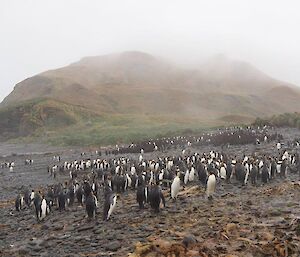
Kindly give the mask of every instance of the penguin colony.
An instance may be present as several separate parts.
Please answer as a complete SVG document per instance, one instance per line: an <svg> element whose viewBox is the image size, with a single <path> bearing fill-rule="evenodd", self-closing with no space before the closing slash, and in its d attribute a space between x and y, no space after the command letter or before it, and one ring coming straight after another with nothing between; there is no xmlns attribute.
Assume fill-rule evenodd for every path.
<svg viewBox="0 0 300 257"><path fill-rule="evenodd" d="M203 133L199 135L195 136L185 136L165 137L158 139L151 139L137 143L132 143L127 146L120 146L116 145L114 149L108 150L105 151L105 154L118 154L139 153L143 154L149 152L162 151L166 151L172 149L183 149L190 146L197 147L212 145L214 146L235 145L242 145L255 143L260 145L260 142L270 142L276 140L282 140L283 138L281 134L275 133L271 134L267 134L268 126L262 127L250 127L245 128L241 127L232 127L223 129L210 133Z"/></svg>
<svg viewBox="0 0 300 257"><path fill-rule="evenodd" d="M25 208L33 208L38 221L42 220L55 209L61 212L65 211L67 207L76 204L84 206L89 220L97 217L99 201L103 202L102 219L108 221L113 216L118 204L118 197L128 191L135 190L137 204L141 210L147 205L153 212L158 213L166 204L169 200L176 202L182 190L189 184L195 184L205 188L206 196L209 202L213 199L216 188L219 183L230 183L236 181L244 186L250 184L254 186L267 183L271 180L277 178L284 179L288 172L300 172L300 160L297 152L284 150L280 142L274 143L274 155L261 154L245 155L241 158L226 153L227 149L220 152L212 151L200 154L196 152L192 152L188 149L197 139L193 142L190 138L180 137L180 140L185 140L186 144L180 155L160 157L154 160L146 159L144 155L145 149L141 148L139 154L133 158L117 157L109 158L102 156L101 150L96 152L98 158L77 160L61 164L61 158L57 156L53 159L56 163L52 167L48 167L49 175L55 179L57 174L68 174L69 181L52 185L42 190L36 191L27 189L16 196L15 207L18 212ZM247 138L251 132L255 137L252 143L257 143L257 136L263 136L263 142L270 141L271 136L266 133L266 127L256 130L252 128L233 130L228 134L223 132L221 136L225 137L224 145L228 144L227 140L232 134L244 142L243 134ZM179 137L165 139L169 144L173 145ZM1 168L10 168L12 164L1 164ZM26 165L30 165L34 162L25 160ZM212 133L210 134L211 140L215 140ZM282 138L278 133L275 139ZM81 157L85 157L85 153L81 153ZM219 137L220 131L214 136ZM158 147L159 143L154 143ZM167 202L165 199L167 194Z"/></svg>

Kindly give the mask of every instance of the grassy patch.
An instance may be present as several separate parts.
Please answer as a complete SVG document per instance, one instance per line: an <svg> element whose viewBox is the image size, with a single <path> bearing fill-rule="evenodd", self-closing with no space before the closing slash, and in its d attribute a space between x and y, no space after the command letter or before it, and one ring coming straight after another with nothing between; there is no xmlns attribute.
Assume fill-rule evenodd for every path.
<svg viewBox="0 0 300 257"><path fill-rule="evenodd" d="M57 145L80 145L84 146L93 145L104 145L128 143L139 141L145 139L151 138L164 137L186 133L190 134L199 132L209 128L211 126L199 121L186 122L186 123L174 121L161 118L159 122L147 116L128 116L125 115L121 116L108 116L104 118L99 122L99 120L94 120L87 126L83 123L68 127L68 128L54 133L45 138L46 142ZM213 126L221 124L213 124Z"/></svg>

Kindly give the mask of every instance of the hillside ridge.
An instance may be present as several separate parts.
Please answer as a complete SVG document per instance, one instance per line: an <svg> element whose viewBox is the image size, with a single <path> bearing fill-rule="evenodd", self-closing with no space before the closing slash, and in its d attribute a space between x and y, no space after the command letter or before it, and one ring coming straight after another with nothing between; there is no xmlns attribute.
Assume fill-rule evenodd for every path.
<svg viewBox="0 0 300 257"><path fill-rule="evenodd" d="M108 117L106 125L121 116L127 117L128 130L131 126L130 122L137 120L150 126L162 125L161 120L154 117L163 117L164 124L172 124L172 131L177 125L171 121L185 120L185 127L192 126L205 127L214 123L214 125L251 122L258 117L268 117L276 114L300 111L300 89L293 85L274 79L262 72L247 62L232 60L221 55L212 58L196 69L184 69L161 58L137 51L128 51L109 55L85 57L65 67L46 71L24 80L17 84L14 89L3 101L0 105L1 109L7 107L13 112L13 106L37 99L51 99L67 106L77 106L85 109L88 113ZM146 122L150 117L154 120L153 124ZM3 126L8 130L10 125L2 122ZM74 127L79 120L75 120L75 124L64 124ZM55 116L52 123L56 123Z"/></svg>

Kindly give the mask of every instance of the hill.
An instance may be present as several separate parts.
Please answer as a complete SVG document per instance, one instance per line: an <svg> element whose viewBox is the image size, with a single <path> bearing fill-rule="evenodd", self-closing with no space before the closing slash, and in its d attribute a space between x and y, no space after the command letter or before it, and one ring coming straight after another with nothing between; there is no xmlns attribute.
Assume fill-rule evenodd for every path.
<svg viewBox="0 0 300 257"><path fill-rule="evenodd" d="M110 132L114 129L118 132L123 128L111 126L115 120L121 119L126 124L124 134L120 136L120 142L131 133L132 123L142 130L135 132L145 136L144 128L166 127L162 130L158 130L156 134L166 133L191 127L196 128L233 123L244 123L251 122L257 117L263 117L286 112L293 112L300 109L300 90L294 86L271 78L248 63L232 60L221 55L211 58L208 62L194 70L180 68L161 59L142 52L125 52L121 53L94 57L86 57L75 63L59 69L47 71L27 79L17 84L11 94L7 96L1 104L1 108L8 108L5 113L14 112L15 104L22 105L25 101L34 102L38 99L50 99L65 105L84 109L98 120L98 116L106 120L105 126L110 127ZM22 131L28 131L27 135L31 135L35 128L29 131L24 129L23 122L14 123L20 135L27 134ZM63 125L62 127L71 127L74 131L81 123L76 119L71 122ZM11 123L2 123L6 131L10 130ZM39 128L44 127L45 132L49 128L43 124ZM52 120L55 125L56 119L54 114ZM58 123L63 119L58 115ZM98 128L97 122L93 122L94 126Z"/></svg>

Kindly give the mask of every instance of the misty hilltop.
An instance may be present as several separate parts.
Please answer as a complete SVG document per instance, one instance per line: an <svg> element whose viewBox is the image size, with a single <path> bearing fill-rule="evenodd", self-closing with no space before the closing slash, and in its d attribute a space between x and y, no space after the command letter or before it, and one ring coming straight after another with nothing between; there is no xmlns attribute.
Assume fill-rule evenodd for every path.
<svg viewBox="0 0 300 257"><path fill-rule="evenodd" d="M197 126L217 125L231 123L243 123L252 121L257 117L263 117L288 112L294 112L300 110L300 91L296 86L271 78L248 63L229 59L222 55L215 56L196 69L185 69L157 57L141 52L132 51L108 55L92 57L86 57L77 62L65 67L44 72L18 83L12 92L2 101L0 116L9 117L8 113L25 104L38 102L39 106L43 106L45 111L49 102L56 102L55 107L65 106L58 111L60 121L67 105L72 106L72 116L72 126L77 123L78 117L73 113L80 110L80 116L96 117L96 119L105 120L105 124L114 123L114 117L122 118L128 117L127 123L144 122L150 127L161 123L167 128L169 124L178 124L187 128L192 124ZM21 128L29 115L24 112L14 124ZM6 122L0 121L1 128L9 130L10 123L5 118ZM44 128L47 123L40 121L36 128ZM46 115L37 114L38 110L34 113L42 120ZM52 112L51 120L55 122L55 113Z"/></svg>

